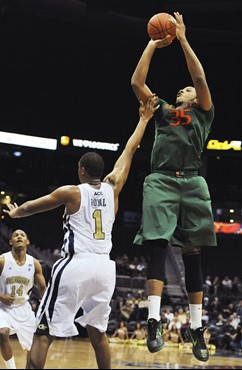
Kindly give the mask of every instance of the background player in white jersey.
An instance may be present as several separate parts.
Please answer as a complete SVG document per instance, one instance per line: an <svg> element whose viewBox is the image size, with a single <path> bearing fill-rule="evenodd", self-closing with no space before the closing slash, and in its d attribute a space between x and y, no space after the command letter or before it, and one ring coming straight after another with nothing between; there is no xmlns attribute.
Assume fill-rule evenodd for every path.
<svg viewBox="0 0 242 370"><path fill-rule="evenodd" d="M5 253L0 256L0 346L5 365L8 369L12 369L16 368L11 345L9 339L10 335L16 334L23 349L30 351L36 326L36 322L35 315L29 303L29 292L32 288L35 281L39 289L42 297L46 289L46 284L39 261L26 253L29 242L27 235L23 230L15 230L12 235L9 243L12 248L10 252Z"/></svg>
<svg viewBox="0 0 242 370"><path fill-rule="evenodd" d="M108 258L112 247L111 235L113 224L118 208L118 197L127 179L133 156L143 136L148 122L159 107L155 107L157 97L152 95L145 105L141 102L139 111L140 119L134 132L128 141L121 155L116 162L112 172L101 182L104 166L103 158L95 152L89 152L83 155L78 164L78 173L81 185L75 186L62 186L50 194L35 200L27 202L20 206L8 204L9 211L5 210L11 217L24 217L65 205L64 238L62 253L63 258L54 264L47 290L41 302L37 315L40 324L36 333L31 351L31 362L32 368L43 368L44 366L49 346L54 336L67 337L77 335L78 331L74 323L75 321L86 328L95 351L98 367L102 369L111 369L110 349L106 332L110 311L110 303L115 287L115 263ZM76 314L81 307L83 311L83 315L76 319ZM49 327L49 334L41 329Z"/></svg>

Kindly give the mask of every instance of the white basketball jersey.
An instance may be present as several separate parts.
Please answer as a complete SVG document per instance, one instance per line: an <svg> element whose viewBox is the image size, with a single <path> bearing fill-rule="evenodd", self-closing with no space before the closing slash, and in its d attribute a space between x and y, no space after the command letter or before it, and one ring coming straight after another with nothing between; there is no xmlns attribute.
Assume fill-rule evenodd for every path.
<svg viewBox="0 0 242 370"><path fill-rule="evenodd" d="M20 266L16 263L11 251L3 254L5 260L3 269L2 273L0 277L0 290L1 294L11 294L16 296L14 303L7 308L17 307L29 300L29 292L32 288L34 283L35 268L34 263L34 258L27 254L26 257L26 261L24 265Z"/></svg>
<svg viewBox="0 0 242 370"><path fill-rule="evenodd" d="M112 247L112 229L115 218L114 201L114 194L113 189L108 183L101 183L101 187L98 190L86 183L78 185L81 195L81 205L79 210L75 214L69 215L65 213L63 229L64 229L64 242L62 248L62 255L78 253L86 253L109 254Z"/></svg>

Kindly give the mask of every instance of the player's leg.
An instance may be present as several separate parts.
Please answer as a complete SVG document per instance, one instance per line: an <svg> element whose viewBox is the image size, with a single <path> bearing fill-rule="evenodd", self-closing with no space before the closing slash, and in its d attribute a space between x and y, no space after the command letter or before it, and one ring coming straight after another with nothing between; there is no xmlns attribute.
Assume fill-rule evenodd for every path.
<svg viewBox="0 0 242 370"><path fill-rule="evenodd" d="M34 337L31 349L27 354L27 358L26 369L43 369L45 365L48 352L48 350L54 338L48 334L44 335L39 335L35 334Z"/></svg>
<svg viewBox="0 0 242 370"><path fill-rule="evenodd" d="M179 220L179 225L176 236L178 239L178 245L182 246L182 255L185 268L185 282L189 300L189 305L191 320L191 326L185 334L187 339L193 344L193 353L195 357L201 361L207 361L209 357L209 353L206 346L203 335L205 328L202 328L202 310L203 288L203 277L201 265L201 252L199 246L216 246L216 237L214 229L213 216L211 205L211 201L207 184L204 178L200 176L192 176L191 178L181 179L182 189L182 195L181 208Z"/></svg>
<svg viewBox="0 0 242 370"><path fill-rule="evenodd" d="M164 347L164 341L162 337L163 332L161 323L160 318L160 314L161 298L163 290L165 277L165 265L168 247L168 242L165 240L154 240L144 243L147 247L148 252L147 271L148 295L148 331L147 344L149 351L153 353L158 351Z"/></svg>
<svg viewBox="0 0 242 370"><path fill-rule="evenodd" d="M74 320L82 326L87 328L88 334L92 345L95 351L97 364L100 369L111 369L111 355L108 338L106 334L111 309L110 304L115 288L115 277L116 275L115 262L109 259L109 255L96 254L92 258L88 257L86 261L84 261L82 273L83 281L80 285L80 297L79 301L83 310L83 315Z"/></svg>
<svg viewBox="0 0 242 370"><path fill-rule="evenodd" d="M205 343L203 335L205 328L202 327L202 311L203 289L203 278L201 266L201 257L200 248L183 247L182 251L182 255L185 268L185 283L189 301L189 308L190 314L191 324L190 328L186 331L185 336L188 341L192 343L193 347L193 353L196 358L201 361L207 361L209 357L209 353Z"/></svg>
<svg viewBox="0 0 242 370"><path fill-rule="evenodd" d="M150 352L156 352L163 348L164 344L162 336L162 328L160 320L160 316L161 296L163 291L165 276L165 266L168 247L168 242L171 238L177 225L177 219L179 212L179 206L180 196L175 178L159 173L153 173L145 179L143 190L143 207L141 228L135 238L134 244L145 245L147 249L147 255L148 259L147 270L148 298L148 332L147 345Z"/></svg>
<svg viewBox="0 0 242 370"><path fill-rule="evenodd" d="M107 335L105 334L107 333L102 333L97 329L91 326L87 325L86 328L92 345L94 349L98 366L99 369L111 369L111 353Z"/></svg>
<svg viewBox="0 0 242 370"><path fill-rule="evenodd" d="M0 341L1 353L3 357L4 362L7 369L16 369L15 361L13 355L13 353L9 338L10 334L10 329L6 327L7 328L0 328Z"/></svg>

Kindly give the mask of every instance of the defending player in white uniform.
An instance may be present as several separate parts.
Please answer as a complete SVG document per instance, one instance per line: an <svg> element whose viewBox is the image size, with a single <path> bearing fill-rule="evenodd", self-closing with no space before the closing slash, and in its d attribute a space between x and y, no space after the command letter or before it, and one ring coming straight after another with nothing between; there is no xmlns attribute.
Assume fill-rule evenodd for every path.
<svg viewBox="0 0 242 370"><path fill-rule="evenodd" d="M30 351L36 326L36 322L35 315L29 303L29 292L32 288L35 281L38 285L42 296L46 288L45 280L42 274L42 268L39 262L31 256L26 253L29 242L28 238L25 232L21 230L15 230L9 242L12 247L11 251L1 255L0 260L0 346L4 361L7 368L16 368L12 350L9 340L9 335L16 334L23 349Z"/></svg>
<svg viewBox="0 0 242 370"><path fill-rule="evenodd" d="M110 310L110 303L115 287L115 262L110 260L109 255L112 245L111 235L113 224L118 208L119 195L128 177L133 156L143 136L148 122L159 107L155 107L157 97L152 95L144 106L141 101L139 112L140 118L135 130L129 139L121 155L116 162L112 172L101 182L104 165L102 157L93 151L83 155L78 164L78 174L81 185L75 186L62 186L50 194L35 200L27 202L20 206L8 204L9 210L4 210L12 217L25 217L36 213L50 210L65 204L64 237L62 252L63 258L55 263L46 293L42 300L37 316L41 322L36 333L31 351L31 368L39 369L44 367L48 349L54 336L67 337L78 334L74 320L86 328L95 351L98 367L102 369L111 369L111 358L108 340L106 332ZM84 315L75 319L76 314L81 307ZM46 341L44 345L39 336L46 336ZM49 326L49 333L40 329Z"/></svg>
<svg viewBox="0 0 242 370"><path fill-rule="evenodd" d="M115 281L115 263L108 257L112 247L111 233L113 224L115 218L114 203L114 192L112 187L106 183L102 183L98 190L93 188L90 184L86 183L78 186L80 192L81 202L80 208L76 213L68 215L66 210L64 221L64 241L62 249L62 254L63 258L55 263L52 272L51 281L37 313L38 322L40 322L45 312L49 328L49 334L53 336L64 337L74 336L79 333L74 323L74 320L84 327L90 325L96 328L101 332L106 332L110 309L109 304L114 291ZM82 317L75 320L75 316L81 306L84 312Z"/></svg>

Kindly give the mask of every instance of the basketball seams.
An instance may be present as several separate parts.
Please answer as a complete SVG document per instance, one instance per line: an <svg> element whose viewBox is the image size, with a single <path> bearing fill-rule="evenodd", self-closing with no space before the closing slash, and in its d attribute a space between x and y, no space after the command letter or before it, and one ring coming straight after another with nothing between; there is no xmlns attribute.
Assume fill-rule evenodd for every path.
<svg viewBox="0 0 242 370"><path fill-rule="evenodd" d="M161 39L165 37L166 35L165 34L165 30L163 28L159 18L159 14L156 15L156 16L158 20L161 30L158 31L160 32ZM163 32L163 36L161 32L161 31Z"/></svg>
<svg viewBox="0 0 242 370"><path fill-rule="evenodd" d="M161 31L154 25L150 22L148 24L149 26L154 28L159 32Z"/></svg>
<svg viewBox="0 0 242 370"><path fill-rule="evenodd" d="M148 25L150 30L151 26L154 30L155 28L156 33L159 33L160 31L158 28L150 23ZM152 31L152 30L151 29L151 31Z"/></svg>
<svg viewBox="0 0 242 370"><path fill-rule="evenodd" d="M166 22L165 27L166 25L166 31L167 31L169 35L173 36L173 34L170 34L168 31L174 28L175 28L175 26L169 18L169 17L168 15ZM167 23L170 22L172 24L171 27L168 28L168 27Z"/></svg>

